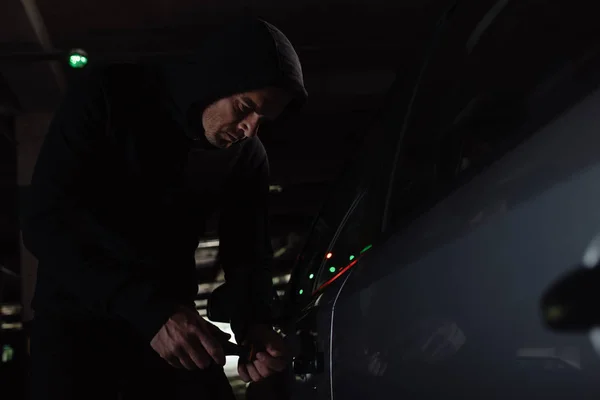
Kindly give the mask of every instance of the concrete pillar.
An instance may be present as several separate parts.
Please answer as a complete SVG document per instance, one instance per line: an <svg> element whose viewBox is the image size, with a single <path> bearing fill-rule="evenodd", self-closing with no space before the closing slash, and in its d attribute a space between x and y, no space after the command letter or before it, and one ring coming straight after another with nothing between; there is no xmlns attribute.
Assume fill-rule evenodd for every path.
<svg viewBox="0 0 600 400"><path fill-rule="evenodd" d="M17 157L17 180L20 189L24 189L30 184L36 160L52 117L52 113L28 113L17 116L15 123L16 139L18 148ZM34 316L31 307L31 302L35 286L37 267L37 261L33 255L26 249L21 240L21 296L23 308L23 321L29 321Z"/></svg>

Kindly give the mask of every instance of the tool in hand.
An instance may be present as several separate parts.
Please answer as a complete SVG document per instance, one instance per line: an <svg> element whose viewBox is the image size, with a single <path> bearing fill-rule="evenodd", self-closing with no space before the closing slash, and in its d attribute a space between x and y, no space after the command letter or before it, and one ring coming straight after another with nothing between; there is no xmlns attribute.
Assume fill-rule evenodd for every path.
<svg viewBox="0 0 600 400"><path fill-rule="evenodd" d="M256 354L261 351L265 351L259 346L254 344L246 345L239 345L228 341L223 343L222 342L224 352L226 356L238 356L242 361L243 359L247 363L253 362L256 358Z"/></svg>

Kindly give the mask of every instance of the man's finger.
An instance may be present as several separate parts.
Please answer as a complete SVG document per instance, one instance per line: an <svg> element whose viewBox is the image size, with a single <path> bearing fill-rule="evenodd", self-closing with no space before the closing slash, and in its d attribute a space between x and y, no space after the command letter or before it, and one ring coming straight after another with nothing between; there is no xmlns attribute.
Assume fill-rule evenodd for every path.
<svg viewBox="0 0 600 400"><path fill-rule="evenodd" d="M257 371L261 376L262 378L266 378L272 374L273 372L266 364L261 361L257 359L253 363L253 364Z"/></svg>
<svg viewBox="0 0 600 400"><path fill-rule="evenodd" d="M240 361L238 364L238 373L240 377L243 381L247 383L251 381L252 380L247 370L247 369L246 365L242 362Z"/></svg>
<svg viewBox="0 0 600 400"><path fill-rule="evenodd" d="M183 350L176 354L178 358L180 363L183 367L184 368L188 370L193 370L197 368L196 364L192 360L190 356L184 351Z"/></svg>
<svg viewBox="0 0 600 400"><path fill-rule="evenodd" d="M165 358L163 359L168 363L172 366L172 367L180 369L183 368L183 367L179 360L176 356L172 355Z"/></svg>
<svg viewBox="0 0 600 400"><path fill-rule="evenodd" d="M283 357L284 355L284 350L285 346L283 341L282 339L280 344L279 339L275 344L271 342L266 344L265 349L268 353L270 355L273 357Z"/></svg>
<svg viewBox="0 0 600 400"><path fill-rule="evenodd" d="M211 361L210 356L209 356L200 342L196 337L191 337L186 344L184 348L194 365L201 369L205 369L210 365Z"/></svg>
<svg viewBox="0 0 600 400"><path fill-rule="evenodd" d="M230 339L232 335L228 333L223 331L213 324L209 322L207 322L207 323L210 328L212 334L218 339L224 340L226 341Z"/></svg>
<svg viewBox="0 0 600 400"><path fill-rule="evenodd" d="M253 364L246 364L246 367L249 375L254 382L258 382L258 381L262 380L262 376L260 375Z"/></svg>
<svg viewBox="0 0 600 400"><path fill-rule="evenodd" d="M261 363L265 365L269 369L275 371L282 371L287 367L287 363L286 359L278 357L273 357L265 352L259 352L256 356L257 360Z"/></svg>
<svg viewBox="0 0 600 400"><path fill-rule="evenodd" d="M222 366L225 365L225 357L223 349L221 345L209 332L199 329L196 332L196 336L197 336L206 352L217 364Z"/></svg>

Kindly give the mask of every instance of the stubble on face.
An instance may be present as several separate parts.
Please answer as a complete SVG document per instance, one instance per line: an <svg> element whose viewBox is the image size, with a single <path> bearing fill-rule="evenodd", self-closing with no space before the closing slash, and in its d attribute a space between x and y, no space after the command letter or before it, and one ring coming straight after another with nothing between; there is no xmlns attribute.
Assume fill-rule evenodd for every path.
<svg viewBox="0 0 600 400"><path fill-rule="evenodd" d="M225 139L221 131L226 124L223 113L219 111L223 106L222 104L218 104L222 101L219 101L210 105L205 109L203 117L204 134L210 144L219 148L226 148L229 144Z"/></svg>

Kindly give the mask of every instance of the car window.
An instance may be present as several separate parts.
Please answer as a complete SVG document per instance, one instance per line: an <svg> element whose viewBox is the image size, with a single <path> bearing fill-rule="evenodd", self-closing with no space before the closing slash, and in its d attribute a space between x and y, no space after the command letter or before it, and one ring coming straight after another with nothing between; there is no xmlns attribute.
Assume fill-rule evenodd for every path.
<svg viewBox="0 0 600 400"><path fill-rule="evenodd" d="M329 222L324 218L319 216L316 220L303 250L299 256L296 264L293 270L288 289L288 295L291 301L288 304L296 309L302 309L310 303L314 282L322 261L325 256L328 246L335 232L335 224Z"/></svg>
<svg viewBox="0 0 600 400"><path fill-rule="evenodd" d="M297 308L302 308L310 303L312 294L348 264L350 256L357 257L362 249L377 238L381 231L382 213L390 172L389 167L392 161L397 135L383 128L380 120L357 142L356 150L348 161L341 175L335 183L316 221L292 273L292 277L288 291L291 303ZM329 252L331 257L327 258Z"/></svg>
<svg viewBox="0 0 600 400"><path fill-rule="evenodd" d="M354 265L362 255L370 249L381 234L381 219L383 203L383 199L374 186L359 195L356 200L356 204L350 209L345 222L340 228L329 250L322 261L316 280L314 290L318 291L323 289Z"/></svg>
<svg viewBox="0 0 600 400"><path fill-rule="evenodd" d="M529 20L514 10L506 9L478 40L474 47L465 35L444 46L445 50L432 60L432 66L426 73L422 83L423 88L416 98L411 120L402 142L401 152L396 162L388 219L391 232L397 231L474 177L527 138L540 127L579 99L590 87L582 87L584 71L593 69L585 66L594 64L595 56L589 50L591 37L582 36L567 41L560 32L530 32ZM552 50L538 43L552 44ZM554 12L550 6L545 11ZM529 48L522 42L530 42ZM532 49L523 53L523 48Z"/></svg>
<svg viewBox="0 0 600 400"><path fill-rule="evenodd" d="M318 275L329 248L335 236L339 226L344 219L353 204L358 192L358 178L350 168L344 171L314 222L310 233L293 269L287 296L289 300L287 304L297 310L302 309L309 304L316 285Z"/></svg>
<svg viewBox="0 0 600 400"><path fill-rule="evenodd" d="M310 303L312 294L319 290L323 285L336 276L351 262L358 259L362 250L373 242L381 232L381 218L384 198L378 188L382 188L382 180L372 180L365 187L358 183L356 179L345 182L341 179L344 184L339 190L335 191L315 222L312 231L293 271L290 289L293 302L297 308L302 308Z"/></svg>
<svg viewBox="0 0 600 400"><path fill-rule="evenodd" d="M310 303L311 295L341 275L347 267L368 251L379 240L383 233L384 212L396 149L401 136L402 123L414 88L414 83L421 69L419 63L410 63L401 67L402 73L398 73L396 80L386 96L387 100L373 120L373 124L358 143L352 157L344 170L344 173L333 189L329 200L323 208L308 239L307 244L294 269L288 292L291 296L291 302L300 307Z"/></svg>

